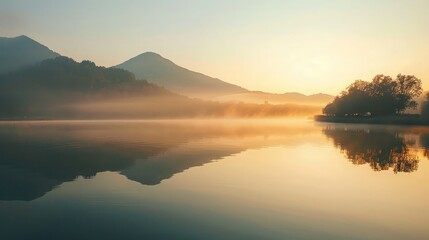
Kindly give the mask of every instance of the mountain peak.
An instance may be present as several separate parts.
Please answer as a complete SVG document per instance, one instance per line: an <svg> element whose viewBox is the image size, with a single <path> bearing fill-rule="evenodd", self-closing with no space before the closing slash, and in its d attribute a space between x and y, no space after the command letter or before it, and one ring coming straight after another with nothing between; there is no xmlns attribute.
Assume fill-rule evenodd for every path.
<svg viewBox="0 0 429 240"><path fill-rule="evenodd" d="M160 54L153 52L148 51L138 55L135 57L134 57L127 61L128 62L132 60L135 61L162 61L166 62L173 63L173 62L161 56Z"/></svg>
<svg viewBox="0 0 429 240"><path fill-rule="evenodd" d="M11 37L0 37L3 41L13 43L13 42L16 43L28 42L40 44L41 43L39 43L33 39L25 35L19 35L21 36Z"/></svg>
<svg viewBox="0 0 429 240"><path fill-rule="evenodd" d="M27 39L34 40L29 37L25 35L21 35L14 38L17 39Z"/></svg>
<svg viewBox="0 0 429 240"><path fill-rule="evenodd" d="M46 59L53 58L61 55L53 51L31 38L25 35L21 35L16 37L0 37L0 52L3 54L0 54L0 74L16 70L26 66L32 65L42 61Z"/></svg>
<svg viewBox="0 0 429 240"><path fill-rule="evenodd" d="M35 40L25 35L21 35L13 38L10 38L11 41L18 43L24 44L35 45L33 46L39 45L47 48L47 47L41 44Z"/></svg>
<svg viewBox="0 0 429 240"><path fill-rule="evenodd" d="M161 56L160 54L153 52L148 51L140 54L128 60L121 64L119 65L127 64L125 63L130 63L140 65L155 64L159 64L161 63L167 65L173 65L175 64L171 61Z"/></svg>
<svg viewBox="0 0 429 240"><path fill-rule="evenodd" d="M13 42L26 42L30 41L32 42L36 42L36 41L25 35L19 35L21 36L11 37L0 37L1 43L5 44Z"/></svg>
<svg viewBox="0 0 429 240"><path fill-rule="evenodd" d="M224 82L218 79L207 76L203 74L192 71L177 65L173 62L163 57L157 53L151 52L145 52L118 65L115 67L124 69L134 73L137 79L144 79L178 93L193 97L199 97L203 98L234 93L243 92L246 90L238 86Z"/></svg>
<svg viewBox="0 0 429 240"><path fill-rule="evenodd" d="M163 57L159 54L154 52L148 51L146 52L145 52L139 55L140 56L150 56L159 57Z"/></svg>

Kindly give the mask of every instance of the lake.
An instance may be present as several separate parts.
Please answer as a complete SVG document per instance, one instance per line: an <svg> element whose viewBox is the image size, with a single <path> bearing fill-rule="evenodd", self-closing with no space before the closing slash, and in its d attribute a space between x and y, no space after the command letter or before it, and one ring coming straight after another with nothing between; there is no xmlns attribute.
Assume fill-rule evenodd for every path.
<svg viewBox="0 0 429 240"><path fill-rule="evenodd" d="M429 239L429 127L419 127L333 124L292 119L288 120L199 120L153 121L29 121L0 123L0 239L265 239Z"/></svg>

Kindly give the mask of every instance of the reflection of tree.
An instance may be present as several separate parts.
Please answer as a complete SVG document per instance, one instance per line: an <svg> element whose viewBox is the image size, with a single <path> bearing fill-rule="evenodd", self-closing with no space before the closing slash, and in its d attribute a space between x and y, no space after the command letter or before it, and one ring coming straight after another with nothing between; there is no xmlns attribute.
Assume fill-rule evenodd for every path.
<svg viewBox="0 0 429 240"><path fill-rule="evenodd" d="M352 162L354 164L369 164L373 170L377 171L386 170L393 168L394 173L401 172L411 172L417 170L419 160L417 155L410 153L403 137L399 136L398 134L384 131L377 131L358 129L351 130L346 128L328 128L323 131L328 137L333 139L335 146L341 149Z"/></svg>
<svg viewBox="0 0 429 240"><path fill-rule="evenodd" d="M428 158L429 158L429 134L425 133L427 134L422 134L420 137L420 141L422 146L424 149L424 156Z"/></svg>

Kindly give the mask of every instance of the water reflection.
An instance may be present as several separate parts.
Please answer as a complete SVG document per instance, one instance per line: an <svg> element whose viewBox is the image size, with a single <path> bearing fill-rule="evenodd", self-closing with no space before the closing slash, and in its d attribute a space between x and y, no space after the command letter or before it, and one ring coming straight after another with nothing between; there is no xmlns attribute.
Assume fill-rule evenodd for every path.
<svg viewBox="0 0 429 240"><path fill-rule="evenodd" d="M291 146L310 143L327 144L324 135L333 140L336 147L341 149L354 164L367 164L377 171L391 169L395 172L412 172L418 170L419 156L415 150L416 146L424 147L424 155L429 156L429 131L425 128L399 128L385 129L378 127L359 127L347 125L317 125L299 121L291 123L238 122L181 122L156 121L150 122L124 122L44 122L0 124L0 200L18 200L29 201L39 198L65 182L73 181L80 176L90 178L101 172L110 171L117 172L136 182L146 185L156 185L180 172L247 150L275 146Z"/></svg>
<svg viewBox="0 0 429 240"><path fill-rule="evenodd" d="M420 137L420 141L422 145L424 148L424 156L428 158L429 158L429 133L422 133Z"/></svg>
<svg viewBox="0 0 429 240"><path fill-rule="evenodd" d="M228 123L195 121L191 123L159 122L116 122L0 123L0 239L220 239L287 239L428 239L429 208L427 204L429 193L429 161L424 160L424 152L428 152L429 128L416 128L288 122L247 122ZM354 167L347 158L350 154L357 163L365 163L364 167ZM375 173L369 165L390 170ZM394 171L414 171L409 174L392 174ZM339 154L340 149L349 154Z"/></svg>
<svg viewBox="0 0 429 240"><path fill-rule="evenodd" d="M329 125L322 131L326 136L333 140L335 146L343 151L349 160L354 164L368 164L374 171L379 171L392 169L395 173L402 172L412 172L418 170L419 157L416 151L411 151L411 148L416 148L417 143L414 138L412 130L401 128L393 129L341 126ZM425 138L429 135L421 135L422 143L428 149L429 138ZM406 138L409 133L408 140Z"/></svg>
<svg viewBox="0 0 429 240"><path fill-rule="evenodd" d="M79 176L90 178L100 172L109 171L117 171L131 180L147 185L155 185L179 172L252 148L256 148L281 144L299 144L300 140L299 135L314 133L316 128L298 123L293 125L275 124L265 125L260 123L254 124L234 124L200 123L142 122L68 122L49 123L38 122L34 123L0 124L0 200L33 200L42 196L64 182L73 181Z"/></svg>

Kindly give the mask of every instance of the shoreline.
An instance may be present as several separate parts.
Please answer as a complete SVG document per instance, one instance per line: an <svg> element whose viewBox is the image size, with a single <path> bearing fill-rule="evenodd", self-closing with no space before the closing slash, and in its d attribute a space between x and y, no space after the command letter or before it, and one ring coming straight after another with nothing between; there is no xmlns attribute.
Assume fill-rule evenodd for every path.
<svg viewBox="0 0 429 240"><path fill-rule="evenodd" d="M41 122L179 122L177 123L190 121L195 122L244 122L242 121L251 122L275 122L279 123L286 122L300 122L315 121L310 117L288 117L284 118L151 118L129 119L106 119L45 119L0 119L0 123L18 123Z"/></svg>
<svg viewBox="0 0 429 240"><path fill-rule="evenodd" d="M405 115L391 116L369 117L365 117L361 116L357 117L353 116L354 117L340 117L334 116L316 115L313 119L317 122L341 123L362 124L368 124L391 125L398 125L421 126L429 126L429 120L420 118L420 115Z"/></svg>

